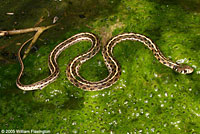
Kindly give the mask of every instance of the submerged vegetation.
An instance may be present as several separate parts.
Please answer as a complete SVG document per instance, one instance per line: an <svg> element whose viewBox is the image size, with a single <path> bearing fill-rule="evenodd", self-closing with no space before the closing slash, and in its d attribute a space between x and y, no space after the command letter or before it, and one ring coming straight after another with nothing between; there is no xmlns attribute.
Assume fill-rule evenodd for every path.
<svg viewBox="0 0 200 134"><path fill-rule="evenodd" d="M134 133L198 133L200 130L200 104L200 27L200 13L198 0L164 0L139 0L111 0L107 1L103 0L96 0L74 1L70 0L36 1L29 0L18 2L14 2L10 0L0 1L0 30L7 30L29 28L29 27L50 25L54 22L58 25L43 33L38 40L27 57L24 61L25 67L25 72L22 79L23 84L32 83L47 77L49 73L48 66L48 55L51 51L58 43L79 32L92 32L99 36L103 45L113 36L126 32L140 33L149 37L157 44L160 49L170 60L188 64L194 68L194 73L190 75L181 75L166 67L159 63L154 57L152 53L142 44L138 42L127 41L119 43L114 49L114 56L119 62L122 68L122 74L118 82L110 88L95 92L86 92L72 85L67 79L65 73L66 66L73 58L89 49L91 45L87 42L78 43L64 51L58 59L59 66L61 73L57 80L42 90L36 91L24 92L16 87L15 82L20 69L19 63L17 61L16 56L19 46L34 35L30 33L26 34L0 38L0 60L1 64L0 69L0 129L50 130L53 133L125 133L129 134ZM83 64L81 68L80 73L85 79L93 81L101 80L106 77L108 73L101 54L100 53L92 59Z"/></svg>

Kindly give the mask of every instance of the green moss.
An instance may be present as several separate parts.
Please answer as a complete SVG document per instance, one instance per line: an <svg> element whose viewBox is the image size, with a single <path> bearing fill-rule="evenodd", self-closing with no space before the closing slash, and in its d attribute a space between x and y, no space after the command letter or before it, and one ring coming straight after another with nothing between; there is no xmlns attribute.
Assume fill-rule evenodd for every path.
<svg viewBox="0 0 200 134"><path fill-rule="evenodd" d="M15 56L19 46L14 45L19 42L22 43L33 35L29 34L13 36L10 38L1 38L0 43L2 46L8 44L10 45L1 51L2 63L0 67L0 129L22 129L51 130L52 133L162 133L197 133L200 131L199 120L200 108L199 104L200 92L200 63L199 61L200 57L199 46L200 42L199 31L200 16L196 7L197 1L192 1L187 5L188 1L174 1L148 0L132 1L128 0L98 1L69 1L37 2L29 0L14 4L10 1L2 1L0 5L1 16L0 17L1 29L7 29L33 27L42 16L46 19L39 25L47 25L52 24L52 20L55 15L59 17L57 26L47 31L41 36L36 45L37 51L32 51L24 61L25 67L25 73L21 81L26 84L32 83L48 76L48 55L53 48L60 42L73 35L80 32L92 32L98 35L104 43L111 37L118 34L126 32L133 32L143 34L151 38L158 46L161 51L170 59L174 61L182 60L187 64L195 68L194 74L188 75L181 75L166 67L159 63L153 56L152 52L147 49L144 45L138 42L126 41L119 43L114 50L114 56L120 63L122 70L122 74L118 82L110 88L95 92L86 92L72 85L67 79L65 73L66 66L73 58L82 53L87 51L90 47L90 43L86 42L79 43L69 48L62 53L58 59L59 66L61 71L59 78L53 83L42 90L38 91L23 92L14 85L20 68ZM99 53L92 59L83 64L80 71L81 75L88 80L95 81L100 80L106 77L108 73L101 54ZM9 16L5 14L8 12L14 12L15 16Z"/></svg>

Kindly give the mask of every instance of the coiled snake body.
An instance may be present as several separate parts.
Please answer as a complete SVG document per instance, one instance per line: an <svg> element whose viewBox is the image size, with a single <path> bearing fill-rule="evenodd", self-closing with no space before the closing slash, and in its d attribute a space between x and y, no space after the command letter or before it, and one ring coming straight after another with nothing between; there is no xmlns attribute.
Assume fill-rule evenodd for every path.
<svg viewBox="0 0 200 134"><path fill-rule="evenodd" d="M16 84L20 89L25 90L35 90L44 88L46 86L54 81L55 81L59 74L59 68L57 63L57 59L61 52L70 46L78 42L85 40L90 41L92 44L91 48L85 53L74 58L68 65L66 71L67 77L71 83L79 88L80 88L87 91L95 91L110 87L112 85L119 79L121 72L120 67L118 63L114 57L112 52L115 45L120 42L122 41L129 40L138 41L142 43L148 47L153 53L157 60L164 65L180 73L185 74L189 74L193 72L193 68L190 67L190 66L178 64L168 60L169 59L165 58L161 52L155 44L148 38L143 35L139 34L131 33L126 33L120 34L114 37L103 47L102 52L102 53L104 60L109 72L109 75L104 79L100 81L94 82L88 81L83 78L79 75L79 69L81 65L82 64L94 56L99 52L101 46L98 39L94 34L90 33L80 33L71 37L57 45L52 51L49 56L48 63L49 68L51 73L48 77L35 83L29 85L25 85L21 84L20 79L22 75L24 68L24 66L20 55L22 49L26 43L20 47L20 48L18 52L18 59L20 63L21 67L21 70L18 77L16 81Z"/></svg>

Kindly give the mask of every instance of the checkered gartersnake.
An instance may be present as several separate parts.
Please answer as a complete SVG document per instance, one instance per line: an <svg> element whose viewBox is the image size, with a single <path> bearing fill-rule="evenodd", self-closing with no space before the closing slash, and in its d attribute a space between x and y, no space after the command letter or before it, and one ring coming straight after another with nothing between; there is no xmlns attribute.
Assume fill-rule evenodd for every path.
<svg viewBox="0 0 200 134"><path fill-rule="evenodd" d="M67 77L71 83L79 88L80 88L87 91L95 91L110 87L112 85L119 79L121 72L120 67L118 63L113 56L113 53L112 53L114 46L118 43L122 41L128 40L132 40L141 42L147 46L153 53L157 60L164 65L180 73L185 74L189 74L193 72L193 68L187 65L175 63L169 60L163 56L163 55L156 45L148 38L143 35L139 34L131 33L126 33L120 34L114 37L103 47L102 52L102 53L104 60L109 72L109 75L104 79L100 81L94 82L88 81L79 75L79 69L82 64L94 56L99 52L101 46L98 39L94 34L90 33L80 33L71 37L57 45L51 52L49 56L48 63L51 74L46 78L44 79L29 85L25 85L21 84L20 79L22 75L24 68L24 67L20 54L22 49L26 43L20 47L19 51L18 52L18 58L21 66L21 70L18 77L16 81L16 84L20 89L25 90L35 90L44 88L46 86L54 81L55 81L59 74L59 68L57 63L57 59L61 52L70 46L76 43L81 41L86 40L90 41L92 44L91 48L85 53L74 58L68 65L66 71Z"/></svg>

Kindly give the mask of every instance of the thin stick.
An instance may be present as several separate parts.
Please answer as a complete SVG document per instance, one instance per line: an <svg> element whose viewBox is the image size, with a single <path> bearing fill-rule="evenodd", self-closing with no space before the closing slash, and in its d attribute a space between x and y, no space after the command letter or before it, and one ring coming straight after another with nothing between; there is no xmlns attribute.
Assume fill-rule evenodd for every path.
<svg viewBox="0 0 200 134"><path fill-rule="evenodd" d="M38 27L23 29L18 30L4 31L0 31L0 37L3 36L13 35L17 34L21 34L30 32L34 32L35 31L36 33L33 38L27 49L25 50L24 54L23 59L26 58L26 57L30 51L32 46L33 46L33 45L37 40L42 33L46 30L56 25L55 23L54 25L52 25L44 27Z"/></svg>
<svg viewBox="0 0 200 134"><path fill-rule="evenodd" d="M51 26L42 27L38 27L37 31L33 38L33 39L28 47L25 51L24 54L23 58L24 60L30 51L33 45L37 40L42 33L46 30L56 25L49 25Z"/></svg>
<svg viewBox="0 0 200 134"><path fill-rule="evenodd" d="M36 27L34 28L30 28L17 30L5 31L0 31L0 36L6 36L10 35L21 34L35 31L39 31L37 30L41 27Z"/></svg>

